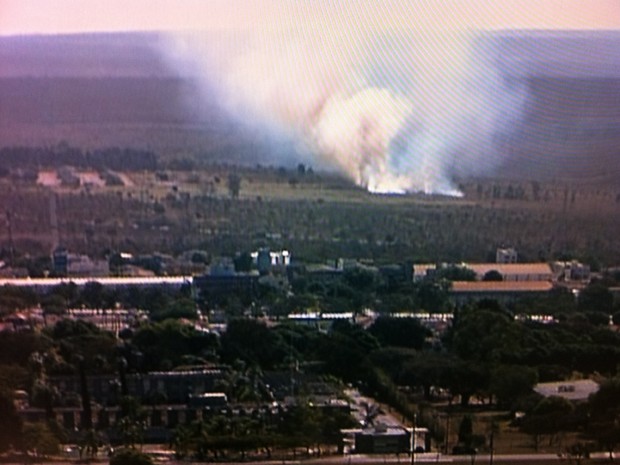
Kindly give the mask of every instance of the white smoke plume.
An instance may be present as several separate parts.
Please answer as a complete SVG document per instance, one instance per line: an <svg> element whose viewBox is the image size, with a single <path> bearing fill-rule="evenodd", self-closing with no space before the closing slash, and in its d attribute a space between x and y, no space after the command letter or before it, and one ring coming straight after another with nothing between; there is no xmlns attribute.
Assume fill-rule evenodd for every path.
<svg viewBox="0 0 620 465"><path fill-rule="evenodd" d="M314 17L281 27L170 35L165 47L175 66L188 65L227 111L241 122L290 137L328 166L337 168L361 186L373 192L390 193L421 192L461 195L452 182L453 176L485 173L497 166L500 156L495 150L495 139L511 127L519 115L524 93L506 85L494 62L496 56L489 36L460 29L438 27L417 29L402 24L397 28L381 28L363 21L345 20L340 17L318 26Z"/></svg>

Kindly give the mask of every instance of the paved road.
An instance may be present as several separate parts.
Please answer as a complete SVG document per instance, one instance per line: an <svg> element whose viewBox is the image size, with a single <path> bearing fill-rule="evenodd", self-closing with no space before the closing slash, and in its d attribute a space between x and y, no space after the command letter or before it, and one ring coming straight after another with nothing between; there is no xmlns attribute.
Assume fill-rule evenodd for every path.
<svg viewBox="0 0 620 465"><path fill-rule="evenodd" d="M325 456L301 460L279 460L248 462L225 462L220 465L389 465L411 465L411 458L405 454L398 456L393 454L387 455L354 455ZM499 455L495 454L493 460L493 465L506 465L517 464L556 465L577 463L575 459L571 459L553 454L545 454ZM415 464L445 463L483 465L490 464L490 457L486 454L479 454L473 458L468 455L446 455L434 453L420 453L415 455ZM204 462L184 462L172 460L156 460L156 463L171 465L204 465ZM52 462L36 461L37 465L58 465L69 464L73 465L77 463L73 458L65 461L57 460ZM586 463L603 463L609 460L607 454L598 452L594 458ZM107 464L106 458L90 462L94 464ZM5 465L13 465L13 462L1 462ZM14 465L23 465L23 462L14 462ZM213 465L217 465L217 462L209 462Z"/></svg>
<svg viewBox="0 0 620 465"><path fill-rule="evenodd" d="M357 421L363 421L365 414L365 408L364 404L371 405L375 405L379 406L379 404L375 399L361 395L357 389L350 389L345 391L345 393L351 400L351 407L353 415ZM387 408L382 406L381 412L375 420L375 424L383 424L387 426L405 426L401 420L403 420L389 411L384 410Z"/></svg>
<svg viewBox="0 0 620 465"><path fill-rule="evenodd" d="M256 462L256 465L385 465L395 465L399 464L406 465L412 465L409 455L398 456L394 455L355 455L332 456L292 461L294 460ZM541 465L558 465L564 463L577 463L565 457L560 457L555 454L525 454L521 455L494 455L493 465L506 465L522 463ZM455 456L451 455L446 456L436 453L415 454L415 463L445 463L490 464L490 455L482 454L475 456L472 463L472 456L466 455ZM236 465L248 465L248 462L244 462ZM187 464L187 462L179 462L179 464ZM229 463L226 465L235 465Z"/></svg>

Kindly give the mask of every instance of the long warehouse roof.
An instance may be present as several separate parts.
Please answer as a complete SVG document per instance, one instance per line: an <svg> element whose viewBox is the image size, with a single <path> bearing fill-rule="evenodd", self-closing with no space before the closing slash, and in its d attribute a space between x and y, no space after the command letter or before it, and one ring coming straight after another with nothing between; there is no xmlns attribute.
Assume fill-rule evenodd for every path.
<svg viewBox="0 0 620 465"><path fill-rule="evenodd" d="M175 285L190 284L194 281L192 276L172 276L168 277L86 277L64 278L0 278L0 286L33 287L52 287L64 284L74 284L80 288L90 282L97 282L104 286L129 286L133 285L137 286L150 285Z"/></svg>

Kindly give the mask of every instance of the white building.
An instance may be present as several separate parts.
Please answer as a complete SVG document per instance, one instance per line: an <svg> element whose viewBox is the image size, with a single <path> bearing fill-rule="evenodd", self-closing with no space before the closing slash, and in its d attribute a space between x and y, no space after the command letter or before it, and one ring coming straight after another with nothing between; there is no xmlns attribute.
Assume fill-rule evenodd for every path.
<svg viewBox="0 0 620 465"><path fill-rule="evenodd" d="M68 253L67 258L67 276L80 276L101 277L109 275L109 264L107 260L93 260L86 255Z"/></svg>
<svg viewBox="0 0 620 465"><path fill-rule="evenodd" d="M416 282L422 281L424 279L428 278L432 278L436 272L438 266L434 264L430 264L413 264L413 281Z"/></svg>
<svg viewBox="0 0 620 465"><path fill-rule="evenodd" d="M457 266L472 270L476 275L476 280L480 282L489 271L497 271L502 277L502 281L552 281L554 275L549 264L545 263L462 263ZM432 278L437 272L438 266L434 264L415 264L413 267L413 278L414 282L418 282L426 278ZM448 265L439 265L443 267Z"/></svg>
<svg viewBox="0 0 620 465"><path fill-rule="evenodd" d="M597 392L599 389L599 384L592 380L588 379L576 380L540 383L534 387L534 391L545 397L549 397L554 396L561 397L570 401L586 401L590 395Z"/></svg>
<svg viewBox="0 0 620 465"><path fill-rule="evenodd" d="M517 263L518 255L516 249L512 248L498 248L496 251L496 263L505 264L513 263Z"/></svg>
<svg viewBox="0 0 620 465"><path fill-rule="evenodd" d="M286 267L290 265L291 259L291 255L288 250L272 251L266 248L264 248L251 253L252 260L254 264L261 273L268 272L270 271L272 267Z"/></svg>
<svg viewBox="0 0 620 465"><path fill-rule="evenodd" d="M482 280L487 273L491 271L497 271L502 277L503 281L551 281L553 278L553 273L548 263L511 263L507 264L499 263L481 263L479 264L465 264L465 266L475 272L477 280Z"/></svg>
<svg viewBox="0 0 620 465"><path fill-rule="evenodd" d="M552 266L556 279L566 281L589 281L591 272L590 266L582 263L576 260L570 261L555 261Z"/></svg>

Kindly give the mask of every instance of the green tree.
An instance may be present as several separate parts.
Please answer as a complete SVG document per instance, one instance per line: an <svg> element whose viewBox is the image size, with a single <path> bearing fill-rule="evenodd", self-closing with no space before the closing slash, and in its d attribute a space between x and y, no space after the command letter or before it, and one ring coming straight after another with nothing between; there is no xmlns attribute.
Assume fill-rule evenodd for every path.
<svg viewBox="0 0 620 465"><path fill-rule="evenodd" d="M44 315L60 315L64 314L67 308L67 302L61 295L52 294L42 299L41 305Z"/></svg>
<svg viewBox="0 0 620 465"><path fill-rule="evenodd" d="M34 306L38 303L38 299L34 292L30 289L17 287L8 285L0 287L0 315L13 313L18 310Z"/></svg>
<svg viewBox="0 0 620 465"><path fill-rule="evenodd" d="M269 391L262 380L262 372L257 365L249 366L241 360L236 360L226 373L224 377L218 381L217 386L227 394L228 399L234 402L246 402L250 401L259 403L262 400L269 400Z"/></svg>
<svg viewBox="0 0 620 465"><path fill-rule="evenodd" d="M251 255L247 252L243 252L235 256L234 263L235 271L240 272L247 272L251 271L253 262Z"/></svg>
<svg viewBox="0 0 620 465"><path fill-rule="evenodd" d="M60 449L60 441L46 423L40 422L35 423L25 423L22 430L23 438L23 446L25 450L31 451L35 451L39 454L46 456L57 454Z"/></svg>
<svg viewBox="0 0 620 465"><path fill-rule="evenodd" d="M151 321L162 321L168 319L185 319L194 320L198 318L195 300L187 297L178 297L171 302L166 308L159 309L151 312L150 317Z"/></svg>
<svg viewBox="0 0 620 465"><path fill-rule="evenodd" d="M596 441L599 445L602 448L608 452L610 461L613 461L614 457L614 452L620 442L620 427L619 420L617 419L613 421L594 421L589 424L586 431L587 437Z"/></svg>
<svg viewBox="0 0 620 465"><path fill-rule="evenodd" d="M343 273L343 278L346 283L354 289L358 291L371 292L376 288L378 278L377 273L369 269L361 267L354 267L346 269Z"/></svg>
<svg viewBox="0 0 620 465"><path fill-rule="evenodd" d="M224 360L231 363L238 359L243 360L250 365L257 365L263 369L272 368L278 364L282 363L291 352L289 347L278 332L272 330L262 323L254 320L244 319L234 319L229 322L227 330L221 337L221 353Z"/></svg>
<svg viewBox="0 0 620 465"><path fill-rule="evenodd" d="M0 390L4 389L10 392L19 389L27 389L28 386L32 378L32 373L27 366L22 366L15 364L0 364Z"/></svg>
<svg viewBox="0 0 620 465"><path fill-rule="evenodd" d="M436 275L436 279L444 279L450 281L476 281L476 273L472 270L464 266L460 266L452 265L453 266L441 267L437 269Z"/></svg>
<svg viewBox="0 0 620 465"><path fill-rule="evenodd" d="M45 329L44 333L50 336L54 342L60 357L68 364L76 368L77 357L83 357L85 365L89 370L97 366L99 370L111 371L113 362L116 356L116 339L112 333L101 330L91 323L78 320L62 319L54 327Z"/></svg>
<svg viewBox="0 0 620 465"><path fill-rule="evenodd" d="M589 405L593 415L597 417L603 417L607 415L614 415L620 411L620 378L616 377L603 382L597 392L592 395L589 399Z"/></svg>
<svg viewBox="0 0 620 465"><path fill-rule="evenodd" d="M490 270L483 275L482 281L503 281L503 277L501 273L499 271L495 270Z"/></svg>
<svg viewBox="0 0 620 465"><path fill-rule="evenodd" d="M82 408L82 427L86 430L92 430L92 410L90 393L87 379L85 362L83 357L79 357L78 364L78 368L80 384L80 393Z"/></svg>
<svg viewBox="0 0 620 465"><path fill-rule="evenodd" d="M280 428L281 434L289 434L294 431L293 436L298 443L308 449L313 446L321 442L322 434L320 412L315 408L310 407L307 401L301 398L297 405L286 413Z"/></svg>
<svg viewBox="0 0 620 465"><path fill-rule="evenodd" d="M581 291L578 297L578 308L583 311L590 311L603 312L607 314L613 314L613 295L603 283L599 281L592 281L586 288Z"/></svg>
<svg viewBox="0 0 620 465"><path fill-rule="evenodd" d="M153 465L152 459L146 454L137 450L130 448L127 448L116 451L110 459L110 465Z"/></svg>
<svg viewBox="0 0 620 465"><path fill-rule="evenodd" d="M104 298L105 288L101 283L94 281L85 284L84 288L80 291L80 297L89 308L93 308L95 309L104 307Z"/></svg>
<svg viewBox="0 0 620 465"><path fill-rule="evenodd" d="M414 288L416 307L431 312L440 312L446 310L449 304L448 293L450 287L450 283L446 281L440 282L439 283L427 280L423 280L422 282L416 284Z"/></svg>
<svg viewBox="0 0 620 465"><path fill-rule="evenodd" d="M231 173L228 177L228 187L229 193L232 198L238 198L239 196L241 185L241 177L235 173Z"/></svg>
<svg viewBox="0 0 620 465"><path fill-rule="evenodd" d="M543 398L523 420L521 427L522 431L534 437L535 449L538 450L541 436L545 435L549 435L552 440L555 435L570 428L573 423L572 415L574 411L574 406L567 400L561 397L554 396Z"/></svg>
<svg viewBox="0 0 620 465"><path fill-rule="evenodd" d="M133 448L138 444L142 444L144 437L144 433L146 426L147 413L142 407L136 398L129 396L123 396L120 402L120 410L115 427L119 432L121 436L123 445L128 447Z"/></svg>
<svg viewBox="0 0 620 465"><path fill-rule="evenodd" d="M496 398L499 406L509 408L520 398L531 394L534 386L538 380L537 371L533 368L521 366L507 365L502 365L491 371L490 391Z"/></svg>
<svg viewBox="0 0 620 465"><path fill-rule="evenodd" d="M54 417L53 409L55 404L59 402L61 398L60 393L55 387L43 381L36 381L32 387L31 402L32 406L45 409L47 418L50 419Z"/></svg>
<svg viewBox="0 0 620 465"><path fill-rule="evenodd" d="M370 326L369 331L383 346L394 346L414 348L418 350L422 349L425 341L431 334L430 330L423 326L417 319L409 318L404 319L381 316Z"/></svg>
<svg viewBox="0 0 620 465"><path fill-rule="evenodd" d="M397 382L403 384L413 387L422 387L425 400L432 400L431 393L431 387L448 388L450 384L449 381L453 373L456 362L452 357L447 354L429 352L431 353L426 353L418 354L414 357L410 357L403 360L402 364L395 364L394 372L397 377ZM383 360L380 365L386 367L386 363Z"/></svg>
<svg viewBox="0 0 620 465"><path fill-rule="evenodd" d="M566 451L570 458L574 459L574 463L577 465L581 464L582 460L588 458L593 449L591 444L579 441L566 447Z"/></svg>
<svg viewBox="0 0 620 465"><path fill-rule="evenodd" d="M16 410L11 393L7 391L0 391L0 452L3 452L12 447L19 449L22 445L22 422Z"/></svg>
<svg viewBox="0 0 620 465"><path fill-rule="evenodd" d="M103 441L99 434L93 429L89 428L81 432L80 439L79 437L78 445L80 452L80 456L85 453L89 458L95 458L99 449L103 443Z"/></svg>
<svg viewBox="0 0 620 465"><path fill-rule="evenodd" d="M477 362L455 361L450 370L446 375L447 379L445 383L453 396L459 396L461 405L467 406L472 396L478 393L483 393L487 392L489 383L489 370L487 364Z"/></svg>
<svg viewBox="0 0 620 465"><path fill-rule="evenodd" d="M455 354L466 360L474 360L494 362L500 361L508 354L512 355L520 351L519 343L520 339L517 324L506 314L501 312L483 309L465 309L458 316L455 322L450 345Z"/></svg>
<svg viewBox="0 0 620 465"><path fill-rule="evenodd" d="M218 346L218 340L215 334L199 332L191 325L185 324L179 321L169 319L161 322L144 325L137 330L132 339L132 345L142 353L141 363L144 370L160 370L167 366L168 368L180 365L184 361L184 356L191 355L197 357L205 357L217 350Z"/></svg>
<svg viewBox="0 0 620 465"><path fill-rule="evenodd" d="M463 445L467 447L471 446L473 434L473 423L471 415L464 415L459 425L458 436L458 442Z"/></svg>

